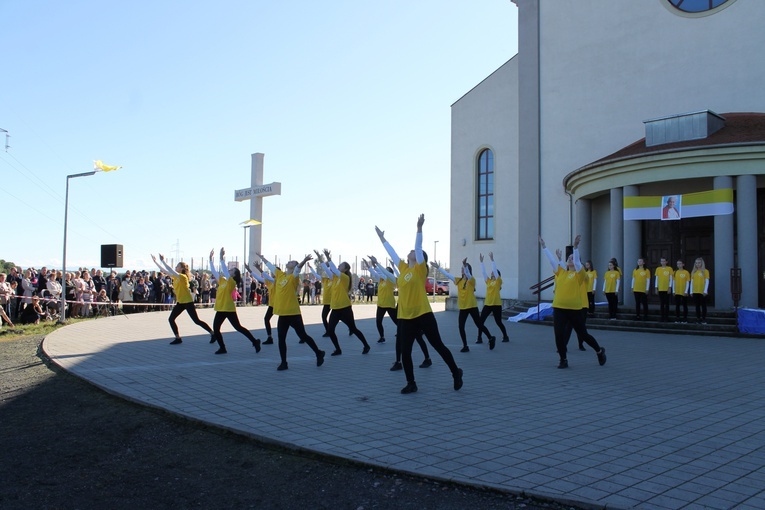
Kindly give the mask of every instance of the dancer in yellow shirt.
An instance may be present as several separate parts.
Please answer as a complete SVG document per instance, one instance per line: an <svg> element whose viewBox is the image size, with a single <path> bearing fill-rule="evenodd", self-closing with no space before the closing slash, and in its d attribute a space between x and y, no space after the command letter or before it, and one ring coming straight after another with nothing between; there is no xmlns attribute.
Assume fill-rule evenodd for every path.
<svg viewBox="0 0 765 510"><path fill-rule="evenodd" d="M402 358L407 384L401 391L402 394L409 394L418 391L414 376L412 358L412 348L417 334L421 331L443 359L451 371L454 382L454 390L459 390L463 385L463 371L457 365L452 354L442 341L434 314L431 309L425 289L425 280L428 274L427 255L422 249L422 227L425 220L424 215L419 215L417 222L417 232L414 249L409 252L406 260L402 260L386 240L383 231L377 227L374 227L382 243L394 264L400 269L397 281L399 292L398 306L399 336L402 347Z"/></svg>
<svg viewBox="0 0 765 510"><path fill-rule="evenodd" d="M241 275L238 269L234 268L229 272L225 260L225 249L220 248L220 273L216 270L214 260L214 248L210 253L209 264L212 275L218 282L218 289L214 307L215 313L213 324L213 334L220 348L214 354L223 354L227 353L221 332L221 327L224 321L228 320L235 330L239 332L249 339L258 353L261 349L261 341L253 336L248 329L241 325L238 318L234 301L232 295L241 281Z"/></svg>
<svg viewBox="0 0 765 510"><path fill-rule="evenodd" d="M168 265L163 255L159 253L159 259L161 263L157 261L156 257L152 254L152 259L157 266L171 276L176 297L176 303L171 311L168 320L175 338L170 344L173 345L181 344L182 340L175 319L185 311L186 311L191 318L193 322L201 327L211 335L210 343L216 342L213 331L207 323L199 319L190 290L189 283L191 276L189 266L184 262L179 262L176 266L175 270Z"/></svg>
<svg viewBox="0 0 765 510"><path fill-rule="evenodd" d="M486 286L486 293L484 301L484 305L481 311L480 318L481 324L485 325L486 319L492 315L503 336L502 342L509 342L509 338L505 327L502 320L502 300L500 294L502 283L501 273L497 268L493 255L493 252L489 252L488 255L491 262L491 275L487 274L484 264L484 258L483 254L479 254L479 258L482 272ZM479 341L481 338L482 331L479 330Z"/></svg>
<svg viewBox="0 0 765 510"><path fill-rule="evenodd" d="M300 262L293 260L286 263L284 272L273 265L260 254L256 254L274 275L274 292L269 303L273 303L274 313L278 316L277 327L277 334L281 363L276 369L280 371L288 370L286 338L290 327L294 329L301 341L309 346L315 353L317 366L322 366L326 352L319 349L313 338L306 333L297 296L297 290L300 283L300 273L303 267L312 258L309 254Z"/></svg>
<svg viewBox="0 0 765 510"><path fill-rule="evenodd" d="M636 315L635 320L647 320L648 310L647 295L650 285L651 272L645 266L643 257L637 260L637 268L633 270L631 287L633 292L636 305ZM643 315L640 314L641 304L643 309Z"/></svg>
<svg viewBox="0 0 765 510"><path fill-rule="evenodd" d="M551 266L555 276L555 292L552 305L556 346L560 359L558 368L568 368L567 353L567 342L570 334L567 330L567 324L571 324L578 337L586 343L596 352L598 361L601 366L606 363L605 349L600 346L595 338L589 334L584 323L582 311L582 284L586 276L579 257L578 246L581 240L581 236L577 234L573 246L573 254L568 257L565 268L559 265L558 261L547 248L543 238L539 237L540 245Z"/></svg>

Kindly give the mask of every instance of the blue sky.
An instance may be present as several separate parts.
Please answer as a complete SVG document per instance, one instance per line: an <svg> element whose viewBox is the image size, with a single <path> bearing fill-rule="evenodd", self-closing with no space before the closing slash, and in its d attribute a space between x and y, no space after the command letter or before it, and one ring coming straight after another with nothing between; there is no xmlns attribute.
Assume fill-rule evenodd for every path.
<svg viewBox="0 0 765 510"><path fill-rule="evenodd" d="M101 244L123 244L126 269L153 268L149 253L160 253L198 265L212 248L226 247L230 260L243 257L242 221L249 219L249 203L233 201L234 190L249 187L251 153L265 153L264 182L282 182L282 195L263 199L263 252L272 259L300 258L315 248L330 248L337 259L354 261L370 253L385 256L373 228L378 224L401 255L413 247L417 215L425 213L425 249L431 251L438 240L437 258L449 264L450 105L517 53L517 8L510 0L328 1L127 2L0 0L0 37L3 75L0 97L0 127L9 131L11 149L0 153L1 193L5 222L0 257L23 267L61 267L66 175L89 171L97 158L122 170L70 180L67 267L99 267Z"/></svg>

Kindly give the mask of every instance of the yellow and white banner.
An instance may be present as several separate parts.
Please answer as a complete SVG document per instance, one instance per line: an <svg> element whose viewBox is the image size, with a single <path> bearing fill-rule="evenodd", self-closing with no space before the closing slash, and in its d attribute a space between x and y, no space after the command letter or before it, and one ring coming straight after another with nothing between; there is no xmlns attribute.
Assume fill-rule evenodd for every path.
<svg viewBox="0 0 765 510"><path fill-rule="evenodd" d="M679 195L655 196L641 196L623 197L623 220L678 220L684 218L732 214L734 212L733 191L731 188Z"/></svg>

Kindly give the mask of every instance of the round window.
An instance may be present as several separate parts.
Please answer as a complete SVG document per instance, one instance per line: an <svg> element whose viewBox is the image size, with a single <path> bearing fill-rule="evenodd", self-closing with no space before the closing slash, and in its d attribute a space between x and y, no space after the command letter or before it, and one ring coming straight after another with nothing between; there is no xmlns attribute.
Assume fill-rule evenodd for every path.
<svg viewBox="0 0 765 510"><path fill-rule="evenodd" d="M735 0L665 0L674 8L684 13L695 14L711 14L723 8L732 3Z"/></svg>

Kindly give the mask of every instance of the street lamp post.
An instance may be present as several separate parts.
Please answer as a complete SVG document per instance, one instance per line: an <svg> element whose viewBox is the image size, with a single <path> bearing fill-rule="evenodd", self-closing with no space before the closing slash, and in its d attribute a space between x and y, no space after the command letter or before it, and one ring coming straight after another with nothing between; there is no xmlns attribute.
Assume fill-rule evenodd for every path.
<svg viewBox="0 0 765 510"><path fill-rule="evenodd" d="M434 266L433 273L433 301L435 304L436 298L437 276L437 271L435 267ZM436 240L435 242L434 240L433 262L437 262L436 256L436 252L438 240Z"/></svg>
<svg viewBox="0 0 765 510"><path fill-rule="evenodd" d="M66 309L66 263L67 241L68 209L69 180L73 178L90 176L95 174L97 170L89 172L67 175L66 185L65 204L64 232L63 243L63 250L62 261L63 265L62 290L60 306L60 312L59 323L65 323L66 319L65 315Z"/></svg>
<svg viewBox="0 0 765 510"><path fill-rule="evenodd" d="M246 275L247 259L247 254L246 245L247 235L248 229L252 226L249 224L245 224L247 225L243 225L244 243L243 260L242 267L243 293L243 302L246 306L248 296L247 289L247 279Z"/></svg>

